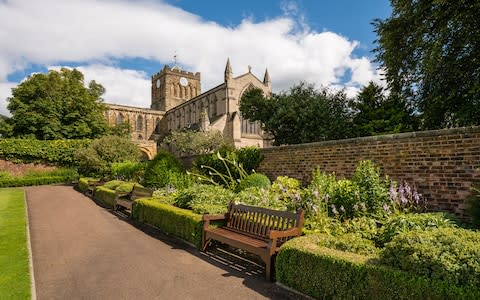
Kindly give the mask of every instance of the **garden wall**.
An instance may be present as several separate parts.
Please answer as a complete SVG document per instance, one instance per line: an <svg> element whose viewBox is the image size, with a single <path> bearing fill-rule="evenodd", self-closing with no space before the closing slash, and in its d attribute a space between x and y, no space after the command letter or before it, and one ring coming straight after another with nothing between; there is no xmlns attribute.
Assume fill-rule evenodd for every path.
<svg viewBox="0 0 480 300"><path fill-rule="evenodd" d="M270 179L274 179L278 176L288 176L300 179L304 182L308 182L314 169L318 166L327 173L334 172L340 177L350 177L353 172L358 161L368 159L372 160L381 167L383 174L387 174L396 181L405 180L410 184L416 186L418 191L431 203L430 208L434 210L447 210L464 217L465 201L470 195L470 187L474 184L480 184L480 170L476 171L480 166L480 127L462 128L428 131L368 137L266 148L260 150L265 157L258 171L266 174Z"/></svg>

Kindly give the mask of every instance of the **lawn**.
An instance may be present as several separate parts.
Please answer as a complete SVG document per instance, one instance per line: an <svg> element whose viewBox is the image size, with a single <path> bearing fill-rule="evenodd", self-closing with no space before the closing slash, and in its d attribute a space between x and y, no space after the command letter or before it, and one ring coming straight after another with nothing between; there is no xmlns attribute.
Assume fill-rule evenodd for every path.
<svg viewBox="0 0 480 300"><path fill-rule="evenodd" d="M29 259L27 245L26 218L25 213L24 191L20 189L0 189L0 264L1 268L0 277L0 299L30 299L31 296L29 270Z"/></svg>

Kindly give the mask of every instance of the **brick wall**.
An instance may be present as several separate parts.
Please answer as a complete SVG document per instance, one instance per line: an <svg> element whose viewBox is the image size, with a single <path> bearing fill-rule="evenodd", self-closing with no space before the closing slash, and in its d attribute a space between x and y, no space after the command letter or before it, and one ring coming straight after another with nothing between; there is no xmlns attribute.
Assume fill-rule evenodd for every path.
<svg viewBox="0 0 480 300"><path fill-rule="evenodd" d="M476 171L480 166L480 127L470 127L389 135L305 144L265 148L261 150L265 157L258 171L264 173L272 179L280 175L293 177L308 182L311 177L312 171L317 167L326 172L335 172L338 177L350 177L353 172L358 161L368 159L380 166L384 175L388 175L396 181L405 180L410 184L416 186L418 191L431 203L431 208L450 211L460 216L464 216L465 200L469 197L471 184L480 184L480 171Z"/></svg>

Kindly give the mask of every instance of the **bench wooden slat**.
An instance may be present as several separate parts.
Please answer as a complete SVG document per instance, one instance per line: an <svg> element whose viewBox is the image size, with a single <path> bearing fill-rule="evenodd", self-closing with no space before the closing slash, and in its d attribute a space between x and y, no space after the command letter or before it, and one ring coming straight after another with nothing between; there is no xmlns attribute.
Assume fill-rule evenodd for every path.
<svg viewBox="0 0 480 300"><path fill-rule="evenodd" d="M212 218L207 215L204 218L203 250L205 250L210 240L216 240L253 253L259 255L266 264L266 277L270 280L272 261L279 248L284 242L293 237L300 235L303 224L303 211L300 210L296 213L285 211L280 211L264 208L231 203L225 216L225 223L223 227L215 228L209 228L209 223Z"/></svg>

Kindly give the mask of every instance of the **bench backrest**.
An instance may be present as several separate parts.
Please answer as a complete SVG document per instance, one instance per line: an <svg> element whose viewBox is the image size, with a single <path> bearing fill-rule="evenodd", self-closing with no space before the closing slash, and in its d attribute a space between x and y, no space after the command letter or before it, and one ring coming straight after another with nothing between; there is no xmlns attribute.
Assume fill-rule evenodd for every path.
<svg viewBox="0 0 480 300"><path fill-rule="evenodd" d="M230 230L238 232L259 239L268 240L270 230L285 230L293 228L299 228L303 227L303 212L301 209L296 213L285 211L281 211L258 207L239 204L230 203L228 210L226 224L225 226ZM284 238L278 242L283 243L288 239Z"/></svg>
<svg viewBox="0 0 480 300"><path fill-rule="evenodd" d="M137 199L140 198L147 198L152 197L153 193L153 190L135 185L132 190L129 197L132 201Z"/></svg>

